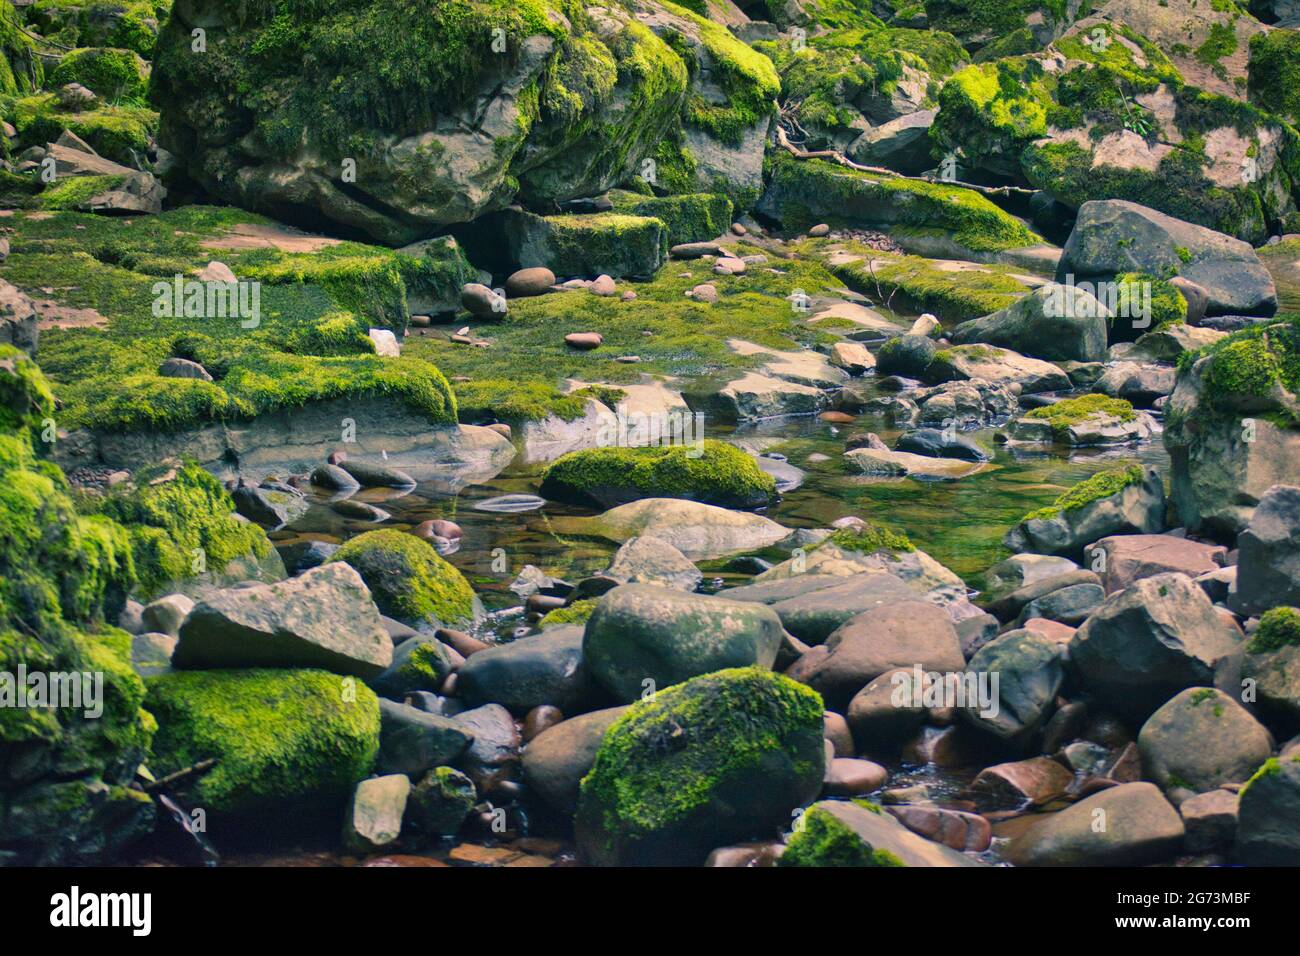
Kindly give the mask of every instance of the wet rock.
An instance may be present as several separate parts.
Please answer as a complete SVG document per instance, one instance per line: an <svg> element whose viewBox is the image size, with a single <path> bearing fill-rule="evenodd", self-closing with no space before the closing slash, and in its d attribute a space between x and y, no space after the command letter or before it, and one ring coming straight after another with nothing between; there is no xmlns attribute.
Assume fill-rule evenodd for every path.
<svg viewBox="0 0 1300 956"><path fill-rule="evenodd" d="M331 564L275 584L256 584L213 592L193 607L180 630L174 662L178 668L315 667L365 678L378 676L392 661L392 645L369 592L357 572L345 564Z"/></svg>
<svg viewBox="0 0 1300 956"><path fill-rule="evenodd" d="M969 476L982 469L983 463L972 462L954 458L941 458L915 454L903 451L879 450L872 448L859 448L845 453L844 460L859 473L872 476L896 478L908 477L953 480Z"/></svg>
<svg viewBox="0 0 1300 956"><path fill-rule="evenodd" d="M325 564L338 549L339 545L330 542L314 540L294 543L279 549L281 558L290 574L297 574Z"/></svg>
<svg viewBox="0 0 1300 956"><path fill-rule="evenodd" d="M1183 574L1169 573L1145 578L1121 592L1109 596L1099 609L1078 629L1069 646L1071 664L1087 688L1117 712L1136 719L1144 719L1183 688L1212 685L1216 667L1240 649L1240 631L1218 614L1202 590Z"/></svg>
<svg viewBox="0 0 1300 956"><path fill-rule="evenodd" d="M1027 553L1013 555L990 567L985 573L985 585L990 594L1012 591L1046 578L1076 570L1078 566L1072 561L1064 557Z"/></svg>
<svg viewBox="0 0 1300 956"><path fill-rule="evenodd" d="M563 712L559 708L549 705L540 705L529 710L524 719L521 734L522 741L527 744L543 732L560 723L565 719Z"/></svg>
<svg viewBox="0 0 1300 956"><path fill-rule="evenodd" d="M397 700L417 691L436 692L461 661L460 655L432 637L414 632L396 644L390 666L381 674L369 682L378 694Z"/></svg>
<svg viewBox="0 0 1300 956"><path fill-rule="evenodd" d="M615 588L600 601L587 624L582 650L590 673L619 700L632 701L642 696L647 686L659 690L696 676L727 668L755 664L771 668L781 643L782 625L774 611L760 604L692 594L638 583Z"/></svg>
<svg viewBox="0 0 1300 956"><path fill-rule="evenodd" d="M472 706L492 702L500 704L521 715L541 705L550 705L569 712L580 712L593 696L594 689L583 660L583 628L579 626L550 627L545 632L486 649L469 657L458 671L458 694Z"/></svg>
<svg viewBox="0 0 1300 956"><path fill-rule="evenodd" d="M440 716L389 700L381 698L379 704L381 723L380 748L375 767L377 773L401 773L414 778L436 767L452 763L462 754L475 738L474 730L455 719Z"/></svg>
<svg viewBox="0 0 1300 956"><path fill-rule="evenodd" d="M391 517L390 513L369 503L351 499L344 499L330 502L329 509L342 517L364 522L377 523L384 521Z"/></svg>
<svg viewBox="0 0 1300 956"><path fill-rule="evenodd" d="M311 472L310 477L311 484L338 492L353 492L361 487L360 483L350 474L341 467L327 463L318 466Z"/></svg>
<svg viewBox="0 0 1300 956"><path fill-rule="evenodd" d="M395 843L399 838L411 788L409 779L404 774L392 774L367 779L358 783L347 812L343 833L343 844L347 850L357 853L368 853L383 849Z"/></svg>
<svg viewBox="0 0 1300 956"><path fill-rule="evenodd" d="M1152 783L1136 782L1105 789L1057 813L1047 815L1010 843L1005 854L1012 863L1022 866L1136 866L1162 862L1172 858L1181 848L1185 830L1179 814ZM1099 820L1105 823L1099 830Z"/></svg>
<svg viewBox="0 0 1300 956"><path fill-rule="evenodd" d="M715 391L692 400L692 406L727 421L739 422L793 415L810 414L819 410L826 402L826 396L820 388L783 379L751 370L738 378L726 383Z"/></svg>
<svg viewBox="0 0 1300 956"><path fill-rule="evenodd" d="M465 711L453 718L459 728L473 738L459 763L460 768L473 780L479 792L485 795L490 794L497 783L512 773L518 763L521 740L509 711L501 705L493 703Z"/></svg>
<svg viewBox="0 0 1300 956"><path fill-rule="evenodd" d="M922 378L934 358L937 348L928 334L917 334L909 333L888 340L878 351L876 358L878 372L885 375L898 375L913 378Z"/></svg>
<svg viewBox="0 0 1300 956"><path fill-rule="evenodd" d="M616 553L608 571L609 576L629 584L650 584L688 592L693 591L703 579L703 575L690 560L668 542L651 536L639 536L630 539L623 544Z"/></svg>
<svg viewBox="0 0 1300 956"><path fill-rule="evenodd" d="M922 428L902 436L896 444L896 450L916 454L981 462L989 460L992 454L970 439L960 435L954 435L934 428Z"/></svg>
<svg viewBox="0 0 1300 956"><path fill-rule="evenodd" d="M992 829L988 820L976 814L931 807L903 805L886 807L886 811L913 832L958 851L979 853L988 849L992 839Z"/></svg>
<svg viewBox="0 0 1300 956"><path fill-rule="evenodd" d="M571 814L577 809L580 781L590 772L598 748L609 726L629 708L621 706L595 711L565 720L542 732L525 747L522 757L523 779L528 787L539 794L551 807L564 814Z"/></svg>
<svg viewBox="0 0 1300 956"><path fill-rule="evenodd" d="M241 484L230 493L238 514L258 524L273 529L289 524L304 515L309 508L309 504L301 493L288 487L266 488Z"/></svg>
<svg viewBox="0 0 1300 956"><path fill-rule="evenodd" d="M421 522L411 529L411 533L418 537L428 540L434 537L439 537L453 541L463 538L463 531L460 526L453 522L443 519L432 519Z"/></svg>
<svg viewBox="0 0 1300 956"><path fill-rule="evenodd" d="M410 475L399 469L380 462L373 462L349 457L339 463L339 467L350 475L363 487L406 488L412 487L417 483Z"/></svg>
<svg viewBox="0 0 1300 956"><path fill-rule="evenodd" d="M1073 774L1054 759L1046 757L1035 757L1025 760L1000 764L985 769L978 774L972 784L972 789L989 794L1001 801L1018 807L1041 806L1063 797L1073 780Z"/></svg>
<svg viewBox="0 0 1300 956"><path fill-rule="evenodd" d="M831 745L833 757L842 758L853 757L856 751L851 731L845 718L839 714L827 710L824 714L824 737Z"/></svg>
<svg viewBox="0 0 1300 956"><path fill-rule="evenodd" d="M475 510L500 513L522 513L540 509L546 505L545 499L534 495L520 494L508 494L485 499L474 503Z"/></svg>
<svg viewBox="0 0 1300 956"><path fill-rule="evenodd" d="M1248 779L1273 751L1273 737L1239 702L1221 691L1210 688L1188 688L1175 696L1151 715L1139 732L1138 743L1145 776L1166 789L1177 787L1203 793L1228 783L1238 783Z"/></svg>
<svg viewBox="0 0 1300 956"><path fill-rule="evenodd" d="M823 794L828 797L854 797L868 794L883 787L888 777L888 773L885 768L869 760L836 757L828 762L823 785Z"/></svg>

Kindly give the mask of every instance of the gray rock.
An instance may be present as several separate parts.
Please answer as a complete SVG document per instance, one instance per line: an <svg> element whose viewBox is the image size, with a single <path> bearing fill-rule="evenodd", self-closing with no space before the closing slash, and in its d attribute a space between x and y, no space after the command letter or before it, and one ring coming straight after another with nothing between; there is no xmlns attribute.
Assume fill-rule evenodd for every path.
<svg viewBox="0 0 1300 956"><path fill-rule="evenodd" d="M13 345L32 356L36 354L39 332L38 328L39 316L32 300L7 281L0 279L0 345Z"/></svg>
<svg viewBox="0 0 1300 956"><path fill-rule="evenodd" d="M1092 583L1079 583L1062 588L1028 602L1022 609L1017 619L1017 626L1023 626L1026 621L1035 618L1050 620L1071 626L1078 626L1101 604L1106 595L1102 587Z"/></svg>
<svg viewBox="0 0 1300 956"><path fill-rule="evenodd" d="M368 461L349 457L340 462L339 467L363 487L406 488L413 487L416 483L415 479L405 472L386 463Z"/></svg>
<svg viewBox="0 0 1300 956"><path fill-rule="evenodd" d="M1066 558L1028 553L1014 555L990 567L985 573L984 583L989 594L993 595L1014 590L1042 579L1078 569L1078 565Z"/></svg>
<svg viewBox="0 0 1300 956"><path fill-rule="evenodd" d="M919 174L933 167L928 133L938 111L926 109L908 113L872 128L853 141L848 150L849 157L860 164L883 166L905 174Z"/></svg>
<svg viewBox="0 0 1300 956"><path fill-rule="evenodd" d="M965 436L950 434L938 429L930 428L922 428L904 435L896 443L895 450L917 454L981 462L989 460L992 456L989 451Z"/></svg>
<svg viewBox="0 0 1300 956"><path fill-rule="evenodd" d="M756 664L771 668L781 643L783 631L779 617L770 609L754 602L740 602L640 584L621 586L607 593L599 602L586 627L583 652L589 672L618 699L629 702L640 698L648 685L660 690L693 677L722 669Z"/></svg>
<svg viewBox="0 0 1300 956"><path fill-rule="evenodd" d="M353 492L361 487L360 482L345 470L339 466L327 463L316 466L309 475L312 485L340 492Z"/></svg>
<svg viewBox="0 0 1300 956"><path fill-rule="evenodd" d="M1070 643L1070 662L1087 688L1117 712L1136 719L1144 719L1183 688L1212 685L1216 668L1241 648L1241 632L1219 614L1201 589L1183 574L1169 573L1145 578L1121 592L1109 596L1099 609L1078 629Z"/></svg>
<svg viewBox="0 0 1300 956"><path fill-rule="evenodd" d="M380 748L375 767L376 773L396 773L416 777L433 768L452 763L476 740L474 728L456 718L443 717L380 697L379 703L381 723Z"/></svg>
<svg viewBox="0 0 1300 956"><path fill-rule="evenodd" d="M1179 788L1204 793L1229 783L1238 783L1248 779L1273 751L1274 742L1271 735L1240 703L1221 691L1210 688L1188 688L1175 696L1151 715L1141 729L1138 740L1144 775L1166 789Z"/></svg>
<svg viewBox="0 0 1300 956"><path fill-rule="evenodd" d="M519 759L521 739L512 717L506 707L493 703L462 712L453 719L457 726L474 738L460 761L460 767L474 782L479 792L487 795L502 775L513 771Z"/></svg>
<svg viewBox="0 0 1300 956"><path fill-rule="evenodd" d="M473 780L451 767L439 767L428 772L411 788L406 807L404 825L415 838L432 839L454 835L471 811L476 801L476 792Z"/></svg>
<svg viewBox="0 0 1300 956"><path fill-rule="evenodd" d="M274 529L293 522L306 513L310 506L302 494L291 488L279 487L256 487L248 485L240 485L231 494L237 512L244 517L267 528Z"/></svg>
<svg viewBox="0 0 1300 956"><path fill-rule="evenodd" d="M615 555L607 572L609 576L630 584L650 584L689 592L694 590L703 579L703 575L694 564L672 545L658 538L649 535L634 537L624 542Z"/></svg>
<svg viewBox="0 0 1300 956"><path fill-rule="evenodd" d="M1240 792L1235 857L1242 864L1258 866L1300 866L1300 755L1280 757L1265 764Z"/></svg>
<svg viewBox="0 0 1300 956"><path fill-rule="evenodd" d="M1069 377L1058 365L1019 354L1013 350L985 345L957 345L936 352L934 359L925 371L926 381L934 383L953 381L984 380L1003 385L1019 385L1023 394L1068 390L1072 386Z"/></svg>
<svg viewBox="0 0 1300 956"><path fill-rule="evenodd" d="M179 593L165 596L157 599L146 606L141 613L141 624L149 631L160 632L174 637L178 636L181 626L194 606L194 602L190 597Z"/></svg>
<svg viewBox="0 0 1300 956"><path fill-rule="evenodd" d="M948 334L951 341L960 345L980 343L1002 347L1030 356L1051 361L1101 361L1106 355L1110 310L1090 292L1075 286L1066 286L1050 283L1037 288L1000 311L959 324Z"/></svg>
<svg viewBox="0 0 1300 956"><path fill-rule="evenodd" d="M1232 606L1242 614L1257 614L1279 605L1300 606L1300 487L1293 485L1274 485L1261 497L1248 526L1238 537L1237 593Z"/></svg>
<svg viewBox="0 0 1300 956"><path fill-rule="evenodd" d="M942 844L927 839L913 832L889 814L871 811L851 801L828 800L814 803L805 814L826 813L858 837L867 852L883 851L899 861L902 865L912 867L961 867L983 865L978 861Z"/></svg>
<svg viewBox="0 0 1300 956"><path fill-rule="evenodd" d="M413 632L395 645L390 666L368 683L380 695L399 700L414 691L438 691L446 677L455 670L459 655L433 637Z"/></svg>
<svg viewBox="0 0 1300 956"><path fill-rule="evenodd" d="M368 679L377 676L392 662L392 644L368 590L357 572L344 563L335 563L306 572L299 577L273 584L256 584L213 592L193 607L181 628L173 663L179 668L315 667Z"/></svg>
<svg viewBox="0 0 1300 956"><path fill-rule="evenodd" d="M877 350L877 372L882 375L899 375L911 378L921 378L933 360L938 347L928 335L916 335L911 333L891 338Z"/></svg>
<svg viewBox="0 0 1300 956"><path fill-rule="evenodd" d="M1184 826L1179 814L1154 785L1146 782L1134 782L1105 789L1059 812L1050 814L1011 841L1006 851L1007 858L1017 866L1136 866L1164 862L1180 851L1184 835Z"/></svg>
<svg viewBox="0 0 1300 956"><path fill-rule="evenodd" d="M132 635L131 652L131 664L136 673L143 677L155 676L171 670L171 660L177 641L176 636L155 632L145 632Z"/></svg>
<svg viewBox="0 0 1300 956"><path fill-rule="evenodd" d="M583 628L579 626L550 627L545 632L479 651L466 659L457 672L456 694L472 706L488 703L498 703L521 715L537 706L551 705L568 714L583 709L596 693L583 659Z"/></svg>
<svg viewBox="0 0 1300 956"><path fill-rule="evenodd" d="M1040 577L1025 585L998 598L987 605L987 610L1001 620L1010 621L1020 617L1025 607L1048 596L1057 591L1079 585L1100 585L1100 579L1094 571L1077 569L1046 577Z"/></svg>
<svg viewBox="0 0 1300 956"><path fill-rule="evenodd" d="M1185 826L1185 850L1190 853L1203 853L1230 848L1235 840L1238 815L1238 794L1224 789L1216 789L1187 798L1180 803L1178 809Z"/></svg>
<svg viewBox="0 0 1300 956"><path fill-rule="evenodd" d="M989 675L997 674L997 698L986 708L982 702L968 700L960 713L971 725L1015 747L1027 745L1042 728L1054 710L1056 698L1064 680L1064 646L1032 631L1020 629L1010 631L984 645L970 660L966 673L977 679L963 685L993 688ZM982 674L987 682L981 685L978 679Z"/></svg>
<svg viewBox="0 0 1300 956"><path fill-rule="evenodd" d="M1136 407L1149 408L1160 398L1171 394L1174 388L1176 373L1174 367L1123 361L1113 364L1094 384L1093 391L1129 401Z"/></svg>
<svg viewBox="0 0 1300 956"><path fill-rule="evenodd" d="M1197 225L1188 223L1132 202L1120 200L1087 201L1079 209L1073 231L1065 244L1058 269L1058 279L1073 274L1078 279L1109 278L1118 273L1134 271L1160 275L1173 273L1200 285L1207 293L1207 313L1211 315L1230 314L1271 315L1277 310L1277 296L1273 279L1248 243Z"/></svg>

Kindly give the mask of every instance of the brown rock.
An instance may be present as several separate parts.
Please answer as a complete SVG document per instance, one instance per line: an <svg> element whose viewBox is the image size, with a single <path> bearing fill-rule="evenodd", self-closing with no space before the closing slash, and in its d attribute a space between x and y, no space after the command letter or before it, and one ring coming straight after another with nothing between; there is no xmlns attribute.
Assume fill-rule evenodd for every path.
<svg viewBox="0 0 1300 956"><path fill-rule="evenodd" d="M1073 780L1071 772L1053 759L1046 757L1036 757L1025 760L1000 764L984 769L974 780L971 788L1023 806L1030 805L1040 806L1064 796Z"/></svg>
<svg viewBox="0 0 1300 956"><path fill-rule="evenodd" d="M851 424L856 420L854 415L839 411L830 410L819 413L819 420L829 423L838 424Z"/></svg>
<svg viewBox="0 0 1300 956"><path fill-rule="evenodd" d="M540 705L533 708L527 713L523 722L522 739L526 744L539 734L564 720L564 715L559 708L549 705Z"/></svg>
<svg viewBox="0 0 1300 956"><path fill-rule="evenodd" d="M582 350L591 350L599 347L603 342L603 337L600 333L592 332L581 332L577 333L570 333L565 336L565 343L571 347Z"/></svg>
<svg viewBox="0 0 1300 956"><path fill-rule="evenodd" d="M811 227L808 231L808 235L815 238L828 236L830 232L830 226L824 223L820 223Z"/></svg>
<svg viewBox="0 0 1300 956"><path fill-rule="evenodd" d="M887 806L885 810L914 832L959 851L982 852L990 847L992 836L992 827L988 820L976 814L931 807L902 805L904 806Z"/></svg>
<svg viewBox="0 0 1300 956"><path fill-rule="evenodd" d="M1178 572L1194 577L1217 570L1226 563L1227 550L1224 546L1204 544L1167 534L1136 534L1105 537L1085 548L1085 561L1092 567L1099 567L1103 587L1108 594L1123 590L1138 580L1167 572Z"/></svg>
<svg viewBox="0 0 1300 956"><path fill-rule="evenodd" d="M459 630L448 628L439 628L433 633L436 639L450 646L464 657L468 657L477 652L493 646Z"/></svg>
<svg viewBox="0 0 1300 956"><path fill-rule="evenodd" d="M837 758L828 762L824 779L824 795L830 797L853 797L871 793L884 785L889 775L885 768L871 761L852 758Z"/></svg>
<svg viewBox="0 0 1300 956"><path fill-rule="evenodd" d="M504 289L510 298L528 297L544 294L549 291L556 283L556 276L550 269L543 267L531 267L517 270L507 278Z"/></svg>

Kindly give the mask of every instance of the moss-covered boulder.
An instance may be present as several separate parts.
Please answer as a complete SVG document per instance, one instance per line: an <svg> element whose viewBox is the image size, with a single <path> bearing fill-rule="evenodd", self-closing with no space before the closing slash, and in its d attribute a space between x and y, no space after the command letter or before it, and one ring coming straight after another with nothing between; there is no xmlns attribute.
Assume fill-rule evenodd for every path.
<svg viewBox="0 0 1300 956"><path fill-rule="evenodd" d="M1249 46L1248 95L1251 102L1265 111L1281 116L1294 124L1300 116L1300 30L1279 28L1268 32L1262 32L1252 37Z"/></svg>
<svg viewBox="0 0 1300 956"><path fill-rule="evenodd" d="M608 447L574 451L554 461L544 473L540 493L547 498L609 507L642 498L681 498L724 507L753 508L769 505L776 497L775 479L761 470L753 457L726 442L706 440L701 448L685 445L636 448Z"/></svg>
<svg viewBox="0 0 1300 956"><path fill-rule="evenodd" d="M153 745L150 769L160 776L215 758L214 768L187 781L183 797L189 805L204 808L211 816L236 822L264 824L268 819L287 821L298 815L336 821L355 784L369 773L379 749L379 706L374 693L355 680L313 670L182 671L148 679L147 707L159 722Z"/></svg>
<svg viewBox="0 0 1300 956"><path fill-rule="evenodd" d="M1246 528L1257 503L1273 485L1294 483L1300 462L1300 322L1259 323L1181 357L1175 387L1166 406L1164 442L1171 459L1171 496L1180 518L1190 530L1231 537Z"/></svg>
<svg viewBox="0 0 1300 956"><path fill-rule="evenodd" d="M936 254L941 247L961 258L973 258L1041 243L1041 239L1015 219L978 193L961 187L858 171L822 160L799 160L788 154L776 153L770 163L770 178L758 209L788 228L801 229L822 222L889 229L890 234L904 247L915 246L919 252Z"/></svg>
<svg viewBox="0 0 1300 956"><path fill-rule="evenodd" d="M1081 557L1084 547L1108 535L1129 533L1154 534L1164 530L1165 498L1163 481L1156 470L1134 465L1129 467L1103 470L1069 489L1050 505L1027 514L1004 538L1004 545L1013 551L1055 555L1075 559Z"/></svg>
<svg viewBox="0 0 1300 956"><path fill-rule="evenodd" d="M505 213L501 223L510 263L523 267L545 266L559 277L593 277L604 273L614 277L651 278L667 258L668 231L663 221L653 217L612 212L587 215L540 216L521 211Z"/></svg>
<svg viewBox="0 0 1300 956"><path fill-rule="evenodd" d="M471 588L459 570L439 556L431 544L410 534L394 530L385 529L365 533L346 542L329 560L347 562L361 575L381 611L386 615L413 626L431 626L462 624L476 617L476 599Z"/></svg>
<svg viewBox="0 0 1300 956"><path fill-rule="evenodd" d="M1230 783L1243 783L1273 753L1274 741L1268 730L1232 696L1214 688L1188 688L1175 696L1153 713L1140 730L1138 744L1144 775L1166 789L1178 787L1202 793Z"/></svg>
<svg viewBox="0 0 1300 956"><path fill-rule="evenodd" d="M128 102L143 102L148 80L148 65L140 55L130 50L103 48L83 48L70 51L61 58L49 77L50 85L57 87L70 83L78 83L88 88L102 99L111 103Z"/></svg>
<svg viewBox="0 0 1300 956"><path fill-rule="evenodd" d="M711 240L727 233L733 218L734 206L730 198L724 194L700 193L650 197L624 190L613 190L609 195L616 211L627 215L657 219L664 224L669 247L683 243Z"/></svg>
<svg viewBox="0 0 1300 956"><path fill-rule="evenodd" d="M591 771L582 782L575 824L580 856L596 865L697 865L716 846L762 834L789 821L792 811L817 794L823 777L822 702L816 692L761 668L741 668L709 674L665 690L634 705L607 730Z"/></svg>
<svg viewBox="0 0 1300 956"><path fill-rule="evenodd" d="M171 0L37 0L27 9L28 22L44 37L70 48L99 47L124 48L147 57L152 52L160 27L171 8Z"/></svg>
<svg viewBox="0 0 1300 956"><path fill-rule="evenodd" d="M1022 354L1053 361L1101 361L1106 356L1108 319L1112 317L1110 309L1087 290L1053 283L1045 285L1009 306L990 315L963 323L952 330L949 337L956 344L982 343L1012 349Z"/></svg>
<svg viewBox="0 0 1300 956"><path fill-rule="evenodd" d="M1026 442L1056 442L1073 446L1099 446L1128 444L1148 440L1155 431L1154 422L1147 413L1135 410L1129 401L1102 394L1090 394L1034 409L1014 422L1010 433L1015 440Z"/></svg>
<svg viewBox="0 0 1300 956"><path fill-rule="evenodd" d="M1238 822L1234 852L1237 860L1244 864L1256 866L1300 866L1300 755L1291 754L1266 760L1242 789L1238 806Z"/></svg>

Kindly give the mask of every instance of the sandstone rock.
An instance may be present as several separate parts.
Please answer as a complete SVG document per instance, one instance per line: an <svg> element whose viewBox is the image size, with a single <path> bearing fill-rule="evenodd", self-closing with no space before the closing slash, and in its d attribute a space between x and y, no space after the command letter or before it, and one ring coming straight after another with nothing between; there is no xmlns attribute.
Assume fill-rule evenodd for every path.
<svg viewBox="0 0 1300 956"><path fill-rule="evenodd" d="M1225 784L1244 782L1273 752L1273 737L1239 702L1221 691L1210 688L1189 688L1179 693L1153 713L1142 727L1138 741L1145 776L1167 789L1176 787L1202 793L1213 790Z"/></svg>
<svg viewBox="0 0 1300 956"><path fill-rule="evenodd" d="M1021 835L1012 840L1006 851L1007 858L1017 866L1134 866L1162 862L1173 857L1180 849L1184 835L1183 823L1176 811L1152 783L1136 782L1105 789L1059 812L1045 816Z"/></svg>
<svg viewBox="0 0 1300 956"><path fill-rule="evenodd" d="M1227 549L1221 546L1204 544L1171 535L1126 534L1102 538L1085 549L1085 559L1093 566L1099 566L1103 586L1108 594L1123 590L1138 580L1160 573L1177 572L1194 578L1220 568L1227 560Z"/></svg>

